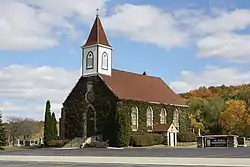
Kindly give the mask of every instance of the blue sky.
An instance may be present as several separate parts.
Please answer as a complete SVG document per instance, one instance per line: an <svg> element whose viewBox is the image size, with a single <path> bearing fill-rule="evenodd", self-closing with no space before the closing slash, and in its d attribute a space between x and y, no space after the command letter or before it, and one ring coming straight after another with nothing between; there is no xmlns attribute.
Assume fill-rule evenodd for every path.
<svg viewBox="0 0 250 167"><path fill-rule="evenodd" d="M185 92L202 86L219 85L236 85L250 82L249 51L250 38L249 34L250 20L250 2L245 0L170 0L166 1L138 0L66 0L63 4L58 0L52 2L48 0L41 1L25 0L2 0L0 4L0 91L0 108L5 116L26 116L38 119L43 119L44 104L47 99L51 100L53 111L59 114L62 102L80 77L81 59L81 46L85 41L95 18L96 8L100 8L100 14L106 33L111 44L114 48L113 55L113 67L138 73L147 71L149 75L160 76L177 92ZM14 13L10 11L19 11Z"/></svg>

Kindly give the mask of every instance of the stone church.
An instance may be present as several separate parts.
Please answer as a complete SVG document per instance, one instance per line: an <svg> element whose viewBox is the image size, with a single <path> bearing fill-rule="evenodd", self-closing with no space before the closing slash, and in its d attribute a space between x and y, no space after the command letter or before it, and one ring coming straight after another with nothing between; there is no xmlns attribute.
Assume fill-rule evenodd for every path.
<svg viewBox="0 0 250 167"><path fill-rule="evenodd" d="M108 140L114 143L123 129L127 134L158 133L162 134L167 137L169 146L176 146L178 132L189 130L189 122L187 112L187 106L180 96L173 91L160 77L151 76L144 72L140 74L116 69L112 69L112 47L108 40L99 16L97 15L86 43L82 47L82 74L74 87L65 100L61 109L60 128L60 137L63 139L73 139L77 137L92 137L98 136L103 140Z"/></svg>

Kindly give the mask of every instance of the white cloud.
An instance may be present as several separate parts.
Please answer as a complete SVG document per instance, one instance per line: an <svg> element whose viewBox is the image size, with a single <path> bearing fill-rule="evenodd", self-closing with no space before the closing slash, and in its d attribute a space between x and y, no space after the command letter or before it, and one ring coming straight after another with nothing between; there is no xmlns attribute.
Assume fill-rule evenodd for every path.
<svg viewBox="0 0 250 167"><path fill-rule="evenodd" d="M177 81L174 81L170 83L171 87L178 92L186 92L197 88L201 86L212 86L227 85L231 85L246 84L250 82L250 71L241 71L237 69L233 68L222 68L210 66L207 66L204 70L203 72L198 73L190 71L181 71L180 76Z"/></svg>
<svg viewBox="0 0 250 167"><path fill-rule="evenodd" d="M77 25L83 23L92 24L92 22L96 12L96 8L101 8L101 15L107 15L107 10L106 5L107 0L65 0L63 4L58 0L51 1L49 0L40 0L36 1L30 0L2 0L0 8L0 50L21 50L42 49L56 47L60 45L60 37L65 34L67 36L76 38L79 37L79 31L77 31ZM131 40L155 44L161 47L169 48L177 46L183 46L187 44L188 34L179 29L177 20L175 20L172 14L163 11L159 8L149 5L139 5L125 4L116 6L114 12L111 16L103 17L105 26L111 33L118 34L123 37L127 37Z"/></svg>
<svg viewBox="0 0 250 167"><path fill-rule="evenodd" d="M138 5L128 4L118 5L114 7L107 7L107 0L66 0L62 4L60 0L2 0L0 8L0 50L20 50L43 49L56 47L60 45L60 38L65 36L75 39L80 38L79 25L86 24L91 25L96 12L96 8L100 8L103 21L106 29L112 34L126 38L134 41L154 44L160 47L168 48L179 47L185 47L193 42L197 45L199 57L204 57L225 58L233 61L241 59L243 60L249 60L248 49L237 49L242 43L249 44L249 36L243 33L241 35L237 34L236 30L243 30L250 27L250 10L246 9L241 9L232 11L218 10L214 10L211 15L202 10L186 9L181 8L171 12L165 11L157 7L150 5Z"/></svg>
<svg viewBox="0 0 250 167"><path fill-rule="evenodd" d="M53 110L58 114L59 114L62 102L63 102L74 86L80 76L80 70L76 70L72 71L61 68L54 68L46 66L36 67L31 67L16 65L11 65L11 66L0 68L0 97L4 98L2 102L0 100L1 111L2 109L5 115L11 114L15 114L20 115L20 113L26 116L32 115L36 118L43 119L44 105L47 99L51 101Z"/></svg>
<svg viewBox="0 0 250 167"><path fill-rule="evenodd" d="M61 18L69 19L73 19L76 17L81 20L88 21L92 21L93 18L96 14L96 10L97 8L101 9L101 14L104 14L106 11L106 2L109 0L66 0L62 3L61 4L61 0L52 0L54 1L48 0L36 0L38 1L30 0L18 0L20 1L33 6L44 12L53 14Z"/></svg>
<svg viewBox="0 0 250 167"><path fill-rule="evenodd" d="M209 16L204 16L204 14L197 17L202 18L195 22L190 22L194 25L193 30L197 36L199 35L198 39L196 40L198 57L203 58L216 58L238 63L247 62L250 60L249 53L250 49L246 46L250 44L250 38L249 34L243 31L250 28L250 10L244 9L235 10L230 12L228 11L219 11L221 12L216 11L216 14ZM237 32L242 30L242 33Z"/></svg>
<svg viewBox="0 0 250 167"><path fill-rule="evenodd" d="M44 120L45 104L45 102L41 102L37 104L33 104L29 102L11 101L2 101L4 102L0 102L1 110L2 112L3 110L3 120L5 120L10 116L14 116L24 118L30 118L38 120ZM51 103L51 111L55 113L57 120L61 117L60 115L60 111L62 106L60 103Z"/></svg>
<svg viewBox="0 0 250 167"><path fill-rule="evenodd" d="M76 30L76 25L78 19L82 21L87 21L95 15L95 9L98 7L102 7L105 12L105 0L66 0L62 3L58 0L51 1L49 0L39 0L35 1L31 0L2 0L0 7L0 50L26 50L39 49L52 48L60 45L60 38L63 34L74 39L78 37L80 33Z"/></svg>
<svg viewBox="0 0 250 167"><path fill-rule="evenodd" d="M123 5L119 5L114 8L114 14L109 17L107 17L103 20L105 28L114 34L122 36L131 40L140 42L149 43L155 44L161 47L168 48L182 46L186 46L188 38L188 34L184 32L179 29L177 19L176 21L171 13L167 13L160 9L156 7L149 5L139 5L125 4Z"/></svg>
<svg viewBox="0 0 250 167"><path fill-rule="evenodd" d="M197 41L198 55L201 57L207 57L205 58L211 57L220 58L224 60L228 60L236 62L246 62L250 60L250 49L248 46L250 43L250 35L239 35L232 33L217 33L219 34L214 34L203 38Z"/></svg>
<svg viewBox="0 0 250 167"><path fill-rule="evenodd" d="M211 16L212 17L208 17L196 25L196 29L201 31L205 33L211 33L228 32L236 30L241 30L246 28L250 26L250 10L244 9L238 9L240 10L235 10L231 12L227 11L223 11L219 13L217 12L215 17Z"/></svg>
<svg viewBox="0 0 250 167"><path fill-rule="evenodd" d="M59 44L57 40L50 36L50 30L53 25L50 27L46 27L46 24L42 20L43 17L45 19L46 15L41 13L37 13L33 8L29 7L24 4L12 1L2 1L0 7L0 49L8 50L19 49L32 49L52 47L56 46ZM12 12L17 11L19 12Z"/></svg>

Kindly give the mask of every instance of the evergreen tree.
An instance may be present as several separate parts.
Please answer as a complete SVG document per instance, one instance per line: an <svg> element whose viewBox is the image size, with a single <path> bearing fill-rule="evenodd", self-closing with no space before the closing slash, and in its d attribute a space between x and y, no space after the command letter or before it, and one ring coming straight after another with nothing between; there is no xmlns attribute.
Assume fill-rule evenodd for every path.
<svg viewBox="0 0 250 167"><path fill-rule="evenodd" d="M44 140L47 141L47 140L51 140L53 135L52 120L51 111L50 113L51 107L49 99L46 103L45 112L44 128Z"/></svg>
<svg viewBox="0 0 250 167"><path fill-rule="evenodd" d="M57 123L54 111L52 114L51 122L52 126L52 139L57 139L58 136L57 135L58 131L57 133Z"/></svg>
<svg viewBox="0 0 250 167"><path fill-rule="evenodd" d="M6 137L4 123L3 125L2 118L2 114L0 110L0 147L5 145L6 141Z"/></svg>

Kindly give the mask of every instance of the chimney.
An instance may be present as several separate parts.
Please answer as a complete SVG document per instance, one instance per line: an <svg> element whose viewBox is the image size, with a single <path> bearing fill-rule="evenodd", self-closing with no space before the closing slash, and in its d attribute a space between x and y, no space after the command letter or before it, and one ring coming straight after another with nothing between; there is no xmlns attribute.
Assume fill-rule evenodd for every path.
<svg viewBox="0 0 250 167"><path fill-rule="evenodd" d="M146 77L147 73L146 70L145 72L144 70L143 75L145 75Z"/></svg>

